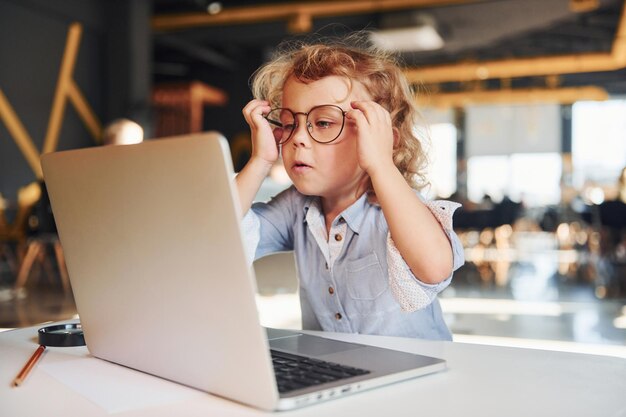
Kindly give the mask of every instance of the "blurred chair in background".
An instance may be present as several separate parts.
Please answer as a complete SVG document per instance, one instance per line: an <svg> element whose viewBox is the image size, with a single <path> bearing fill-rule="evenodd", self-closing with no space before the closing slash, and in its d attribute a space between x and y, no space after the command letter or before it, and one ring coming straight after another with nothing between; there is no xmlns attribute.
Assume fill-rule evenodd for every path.
<svg viewBox="0 0 626 417"><path fill-rule="evenodd" d="M618 179L618 186L619 200L625 204L626 204L626 168L625 166L622 170L620 175Z"/></svg>
<svg viewBox="0 0 626 417"><path fill-rule="evenodd" d="M298 288L297 270L293 251L270 254L255 261L253 265L255 272L257 284L257 305L259 310L261 325L268 327L302 329L301 316L301 309Z"/></svg>
<svg viewBox="0 0 626 417"><path fill-rule="evenodd" d="M298 289L298 281L294 255L292 251L287 252L280 252L266 256L257 260L253 264L257 281L258 292L262 295L271 295L285 293L297 293Z"/></svg>
<svg viewBox="0 0 626 417"><path fill-rule="evenodd" d="M0 266L3 266L2 270L4 271L5 267L2 265L6 265L6 268L13 275L16 271L17 260L14 251L10 244L9 237L9 223L5 214L5 209L8 204L0 192Z"/></svg>
<svg viewBox="0 0 626 417"><path fill-rule="evenodd" d="M65 293L70 293L70 284L62 249L57 233L45 184L42 182L30 184L37 187L38 193L37 199L33 202L24 219L21 232L25 243L25 253L21 260L17 274L14 288L17 294L23 291L27 281L31 275L40 274L41 270L45 271L47 278L52 281L59 277ZM53 265L56 261L57 271L56 273Z"/></svg>
<svg viewBox="0 0 626 417"><path fill-rule="evenodd" d="M626 297L626 204L619 199L606 201L594 207L597 213L594 217L594 227L599 233L599 243L596 261L596 269L598 273L596 287L596 293L600 298L609 297Z"/></svg>
<svg viewBox="0 0 626 417"><path fill-rule="evenodd" d="M3 197L0 206L0 244L1 246L0 255L7 264L11 272L15 273L16 266L21 260L26 249L28 219L35 205L39 200L41 196L41 188L37 182L33 182L19 189L17 195L17 205L15 215L12 221L8 220L5 214L5 201Z"/></svg>
<svg viewBox="0 0 626 417"><path fill-rule="evenodd" d="M156 128L155 137L165 137L200 132L204 129L204 106L224 106L228 100L228 96L225 91L198 81L181 83L164 83L153 86L152 103L155 109Z"/></svg>

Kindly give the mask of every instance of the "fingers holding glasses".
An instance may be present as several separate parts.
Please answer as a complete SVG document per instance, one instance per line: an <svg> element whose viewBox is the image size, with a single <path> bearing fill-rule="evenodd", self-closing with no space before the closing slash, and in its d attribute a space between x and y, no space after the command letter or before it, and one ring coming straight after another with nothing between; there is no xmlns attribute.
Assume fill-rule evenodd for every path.
<svg viewBox="0 0 626 417"><path fill-rule="evenodd" d="M393 161L392 157L393 153L393 131L391 117L388 111L378 104L372 101L355 101L350 104L354 108L346 114L346 118L350 120L355 124L357 132L359 160L361 167L368 172L382 165Z"/></svg>
<svg viewBox="0 0 626 417"><path fill-rule="evenodd" d="M270 106L268 101L263 100L253 99L244 107L242 111L244 118L250 127L251 131L252 147L252 157L259 157L265 161L272 163L278 159L278 147L274 129L267 121L264 116L270 111Z"/></svg>
<svg viewBox="0 0 626 417"><path fill-rule="evenodd" d="M254 99L249 102L246 105L242 110L243 115L246 121L251 128L252 129L260 129L264 127L267 123L263 117L270 109L269 101Z"/></svg>
<svg viewBox="0 0 626 417"><path fill-rule="evenodd" d="M359 110L364 114L369 124L377 124L382 123L391 125L391 117L388 111L383 107L379 104L373 101L352 101L351 104L352 108Z"/></svg>

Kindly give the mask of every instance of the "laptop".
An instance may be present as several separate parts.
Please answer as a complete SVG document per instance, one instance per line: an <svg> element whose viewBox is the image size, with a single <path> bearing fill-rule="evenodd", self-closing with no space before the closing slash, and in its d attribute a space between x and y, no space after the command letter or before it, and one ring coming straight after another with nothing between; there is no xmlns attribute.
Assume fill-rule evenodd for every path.
<svg viewBox="0 0 626 417"><path fill-rule="evenodd" d="M42 166L87 346L93 356L265 410L286 410L334 398L446 369L446 362L441 359L333 340L288 330L263 328L260 324L255 298L256 284L253 268L247 260L240 223L241 215L228 143L218 132L210 132L144 142L136 145L98 147L45 154L42 158Z"/></svg>

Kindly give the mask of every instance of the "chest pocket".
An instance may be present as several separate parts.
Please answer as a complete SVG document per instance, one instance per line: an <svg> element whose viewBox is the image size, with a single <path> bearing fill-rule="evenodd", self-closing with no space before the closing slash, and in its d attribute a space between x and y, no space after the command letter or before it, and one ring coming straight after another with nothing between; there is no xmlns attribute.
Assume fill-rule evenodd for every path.
<svg viewBox="0 0 626 417"><path fill-rule="evenodd" d="M388 286L387 274L384 273L379 260L375 253L371 253L365 257L357 260L349 261L346 266L347 288L349 296L356 300L374 300L380 296L387 290Z"/></svg>

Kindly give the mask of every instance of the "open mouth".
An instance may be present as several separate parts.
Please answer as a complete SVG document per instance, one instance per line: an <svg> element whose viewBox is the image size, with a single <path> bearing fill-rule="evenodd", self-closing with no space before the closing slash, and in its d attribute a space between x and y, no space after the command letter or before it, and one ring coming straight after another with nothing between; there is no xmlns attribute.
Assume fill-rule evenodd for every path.
<svg viewBox="0 0 626 417"><path fill-rule="evenodd" d="M304 162L300 161L295 161L293 165L294 168L299 169L305 168L309 168L312 167L308 164Z"/></svg>

